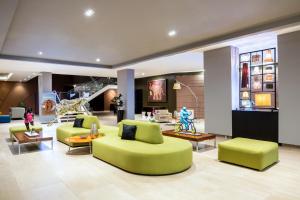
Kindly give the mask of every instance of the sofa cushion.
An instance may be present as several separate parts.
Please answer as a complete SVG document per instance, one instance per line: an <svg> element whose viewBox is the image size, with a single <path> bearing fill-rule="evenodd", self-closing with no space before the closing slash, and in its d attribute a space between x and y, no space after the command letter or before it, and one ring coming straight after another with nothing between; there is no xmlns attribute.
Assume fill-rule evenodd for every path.
<svg viewBox="0 0 300 200"><path fill-rule="evenodd" d="M99 120L97 116L85 115L77 115L76 118L83 118L84 120L82 126L82 127L87 129L91 129L92 124L95 123L97 127L98 130L100 127L100 125Z"/></svg>
<svg viewBox="0 0 300 200"><path fill-rule="evenodd" d="M119 132L118 134L120 138L122 136L123 124L130 125L134 125L137 127L135 139L139 141L140 141L152 144L160 144L164 142L164 141L163 137L161 133L160 126L158 123L146 122L142 121L130 120L123 120L118 124L119 128Z"/></svg>
<svg viewBox="0 0 300 200"><path fill-rule="evenodd" d="M73 125L74 128L82 128L82 126L84 119L82 118L76 118Z"/></svg>
<svg viewBox="0 0 300 200"><path fill-rule="evenodd" d="M129 125L123 124L123 128L122 137L120 138L127 140L135 140L136 131L137 127L134 125Z"/></svg>

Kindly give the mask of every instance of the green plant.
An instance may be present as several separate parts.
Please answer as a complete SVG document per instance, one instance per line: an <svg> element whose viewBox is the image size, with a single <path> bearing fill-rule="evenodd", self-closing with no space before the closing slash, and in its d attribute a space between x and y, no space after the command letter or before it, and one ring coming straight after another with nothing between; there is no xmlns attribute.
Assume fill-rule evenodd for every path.
<svg viewBox="0 0 300 200"><path fill-rule="evenodd" d="M111 102L116 106L119 111L123 106L122 94L119 94L119 96L114 97Z"/></svg>
<svg viewBox="0 0 300 200"><path fill-rule="evenodd" d="M24 101L20 101L18 105L18 107L22 107L26 108L26 103Z"/></svg>

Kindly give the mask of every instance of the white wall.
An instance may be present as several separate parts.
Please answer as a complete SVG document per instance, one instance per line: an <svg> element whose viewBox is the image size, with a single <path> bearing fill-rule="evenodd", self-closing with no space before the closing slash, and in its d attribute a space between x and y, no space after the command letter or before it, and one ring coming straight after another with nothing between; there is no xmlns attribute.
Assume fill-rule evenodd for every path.
<svg viewBox="0 0 300 200"><path fill-rule="evenodd" d="M279 79L279 142L287 144L300 145L300 31L281 35L278 36L278 55L279 65L278 69Z"/></svg>
<svg viewBox="0 0 300 200"><path fill-rule="evenodd" d="M227 47L204 52L204 66L205 70L204 87L204 93L205 127L205 131L207 132L231 136L232 134L232 109L238 108L238 77L238 66L236 65L238 62L238 49L234 47Z"/></svg>
<svg viewBox="0 0 300 200"><path fill-rule="evenodd" d="M124 104L125 110L124 118L127 119L135 119L135 91L134 74L134 70L132 69L123 69L125 70L121 70L117 71L117 79L118 89L118 93L123 95Z"/></svg>

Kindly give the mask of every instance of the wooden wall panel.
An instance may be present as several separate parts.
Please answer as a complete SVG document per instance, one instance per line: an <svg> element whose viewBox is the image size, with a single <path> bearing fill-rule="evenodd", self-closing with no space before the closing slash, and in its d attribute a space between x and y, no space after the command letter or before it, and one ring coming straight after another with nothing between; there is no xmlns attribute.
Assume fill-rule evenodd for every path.
<svg viewBox="0 0 300 200"><path fill-rule="evenodd" d="M186 87L182 86L180 90L176 90L176 94L177 110L178 112L184 106L185 106L189 109L193 109L195 113L195 117L200 119L204 118L204 73L200 73L195 75L177 75L175 79L187 85L191 88L198 98L198 105L196 105L196 103L195 99L191 93Z"/></svg>

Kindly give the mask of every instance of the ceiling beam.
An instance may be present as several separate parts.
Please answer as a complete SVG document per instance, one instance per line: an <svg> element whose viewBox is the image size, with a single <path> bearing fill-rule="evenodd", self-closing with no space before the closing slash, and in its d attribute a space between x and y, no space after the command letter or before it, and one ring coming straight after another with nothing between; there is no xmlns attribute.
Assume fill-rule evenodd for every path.
<svg viewBox="0 0 300 200"><path fill-rule="evenodd" d="M217 43L236 38L248 35L256 34L262 32L273 30L280 27L286 26L291 24L300 23L300 12L299 14L267 23L261 24L237 31L210 38L207 39L180 46L164 51L159 52L141 57L134 59L121 63L113 65L112 64L112 68L118 68L123 67L141 62L160 57L164 56L168 56L174 54L180 53L194 49Z"/></svg>
<svg viewBox="0 0 300 200"><path fill-rule="evenodd" d="M29 57L25 56L20 56L10 55L0 54L0 59L15 60L33 62L47 63L54 64L71 65L76 66L87 67L104 68L108 69L112 69L112 66L110 65L106 65L91 63L81 62L69 61L52 59L42 58Z"/></svg>

